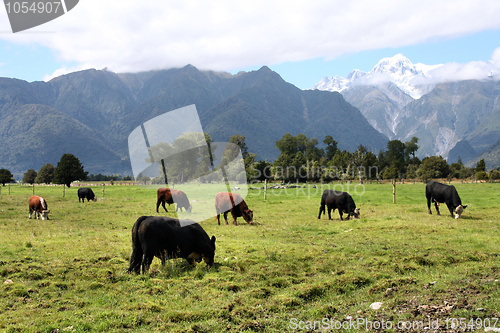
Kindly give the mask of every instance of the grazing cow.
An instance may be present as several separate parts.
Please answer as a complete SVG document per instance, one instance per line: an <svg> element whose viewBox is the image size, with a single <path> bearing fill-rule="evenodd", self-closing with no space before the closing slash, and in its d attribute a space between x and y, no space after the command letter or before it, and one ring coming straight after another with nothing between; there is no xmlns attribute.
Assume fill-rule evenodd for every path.
<svg viewBox="0 0 500 333"><path fill-rule="evenodd" d="M164 266L166 259L183 258L193 265L194 261L200 262L202 258L208 266L212 266L214 262L215 246L215 236L209 237L202 227L193 221L189 220L181 220L168 217L152 216L140 216L134 224L132 230L132 252L128 272L140 273L141 265L143 274L148 271L154 257L158 257Z"/></svg>
<svg viewBox="0 0 500 333"><path fill-rule="evenodd" d="M445 203L449 210L452 218L455 217L456 219L460 218L463 212L467 205L462 205L461 200L454 186L431 181L426 186L426 193L428 212L430 214L432 214L431 209L431 202L434 202L436 210L438 215L440 215L439 208L438 209L439 203Z"/></svg>
<svg viewBox="0 0 500 333"><path fill-rule="evenodd" d="M185 192L178 190L166 188L159 188L157 191L157 199L156 210L158 214L159 210L160 203L166 212L168 212L165 203L172 204L175 202L177 204L176 211L180 208L182 213L182 208L191 213L192 207L187 196Z"/></svg>
<svg viewBox="0 0 500 333"><path fill-rule="evenodd" d="M325 204L328 210L328 216L329 220L332 220L331 215L331 211L337 209L340 216L340 220L343 220L343 213L348 213L347 220L352 216L359 219L360 211L358 207L357 209L354 201L349 193L345 192L330 190L326 189L322 195L318 219L320 219L322 213L325 214Z"/></svg>
<svg viewBox="0 0 500 333"><path fill-rule="evenodd" d="M49 219L48 214L51 212L48 210L48 206L47 203L45 199L39 196L33 195L29 200L29 217L31 220L32 212L34 212L34 219L40 218L43 220L47 220Z"/></svg>
<svg viewBox="0 0 500 333"><path fill-rule="evenodd" d="M77 192L78 192L79 201L80 203L80 199L82 203L84 203L86 198L88 202L89 201L92 200L93 202L97 201L97 198L91 188L79 188Z"/></svg>
<svg viewBox="0 0 500 333"><path fill-rule="evenodd" d="M228 212L231 212L233 219L233 224L237 225L236 217L243 217L246 222L253 225L253 211L250 210L240 194L234 193L223 192L219 192L216 196L215 201L215 205L217 216L217 221L220 226L220 214L224 213L224 217L226 224L228 224L227 215Z"/></svg>

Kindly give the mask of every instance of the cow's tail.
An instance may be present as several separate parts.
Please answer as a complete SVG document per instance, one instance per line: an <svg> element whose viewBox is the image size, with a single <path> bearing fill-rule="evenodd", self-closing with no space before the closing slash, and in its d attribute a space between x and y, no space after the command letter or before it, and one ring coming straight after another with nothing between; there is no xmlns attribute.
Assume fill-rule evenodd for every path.
<svg viewBox="0 0 500 333"><path fill-rule="evenodd" d="M132 253L130 259L130 265L128 269L128 273L133 271L136 273L140 273L140 270L142 262L143 254L142 245L141 245L138 231L141 224L148 216L140 216L134 224L132 230Z"/></svg>
<svg viewBox="0 0 500 333"><path fill-rule="evenodd" d="M325 200L322 198L321 200L319 213L318 216L318 220L319 218L320 220L322 212L324 215L325 213Z"/></svg>

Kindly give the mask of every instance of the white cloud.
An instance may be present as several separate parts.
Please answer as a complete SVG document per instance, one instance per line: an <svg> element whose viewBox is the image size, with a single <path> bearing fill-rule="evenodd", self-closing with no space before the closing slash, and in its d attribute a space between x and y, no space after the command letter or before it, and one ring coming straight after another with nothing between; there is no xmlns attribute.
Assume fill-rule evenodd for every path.
<svg viewBox="0 0 500 333"><path fill-rule="evenodd" d="M495 74L499 71L492 62L476 61L462 64L460 63L447 63L433 70L429 73L431 76L431 81L436 82L456 81L463 80L483 80Z"/></svg>
<svg viewBox="0 0 500 333"><path fill-rule="evenodd" d="M1 34L0 39L7 39L27 43L37 43L51 48L62 62L82 64L78 68L100 68L107 67L114 72L124 72L183 66L189 63L203 69L225 70L258 65L271 65L285 62L319 58L332 59L340 55L365 50L418 44L431 39L452 38L483 30L500 28L500 2L488 0L418 0L405 1L391 0L366 0L270 1L256 0L248 2L229 0L210 1L192 0L174 1L136 0L81 0L73 10L61 17L24 34ZM0 19L0 27L6 27L6 17ZM48 30L53 33L35 33ZM464 75L469 69L463 68Z"/></svg>

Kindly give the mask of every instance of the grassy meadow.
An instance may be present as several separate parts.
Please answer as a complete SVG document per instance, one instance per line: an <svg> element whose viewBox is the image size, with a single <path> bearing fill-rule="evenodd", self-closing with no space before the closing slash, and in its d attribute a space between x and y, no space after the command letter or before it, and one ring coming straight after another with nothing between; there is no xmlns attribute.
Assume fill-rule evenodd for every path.
<svg viewBox="0 0 500 333"><path fill-rule="evenodd" d="M62 186L35 186L35 193L46 198L51 212L49 221L28 219L28 199L34 190L30 186L11 185L10 195L7 187L2 187L0 195L0 332L219 332L356 331L372 328L381 331L484 331L484 325L500 327L494 318L500 318L500 185L491 183L455 184L464 204L470 205L459 220L450 218L446 206L441 204L441 216L427 214L424 184L412 182L396 186L396 204L392 202L392 184L334 185L336 189L350 192L361 211L360 220L340 221L337 210L332 213L332 222L325 216L317 220L321 194L326 185L310 185L297 189L270 189L264 201L264 190L249 190L246 202L254 212L254 225L247 225L240 217L238 226L217 224L215 217L200 223L210 236L217 236L215 264L210 270L203 262L192 267L183 259L170 260L164 267L156 257L148 275L126 274L131 250L131 226L140 215L155 215L156 190L132 185L106 185L104 199L101 186L92 186L98 198L98 202L78 203L77 186L66 188L64 198ZM168 214L175 216L171 205ZM372 309L377 301L380 308Z"/></svg>

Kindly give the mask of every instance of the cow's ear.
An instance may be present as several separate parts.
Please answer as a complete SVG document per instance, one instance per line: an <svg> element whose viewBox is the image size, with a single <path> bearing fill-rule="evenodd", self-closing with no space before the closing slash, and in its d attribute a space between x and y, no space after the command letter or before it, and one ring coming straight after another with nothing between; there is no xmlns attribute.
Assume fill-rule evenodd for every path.
<svg viewBox="0 0 500 333"><path fill-rule="evenodd" d="M467 208L468 205L463 205L464 210L466 208Z"/></svg>
<svg viewBox="0 0 500 333"><path fill-rule="evenodd" d="M216 237L214 236L212 236L211 240L210 240L212 245L215 245Z"/></svg>

